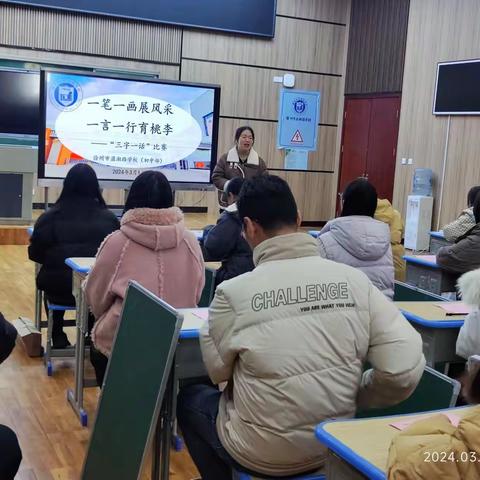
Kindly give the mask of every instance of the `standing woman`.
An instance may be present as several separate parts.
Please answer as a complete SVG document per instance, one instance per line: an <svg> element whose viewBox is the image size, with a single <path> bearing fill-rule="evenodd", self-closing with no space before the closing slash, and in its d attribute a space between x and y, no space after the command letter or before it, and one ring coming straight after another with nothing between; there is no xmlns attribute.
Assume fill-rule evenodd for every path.
<svg viewBox="0 0 480 480"><path fill-rule="evenodd" d="M212 174L212 180L218 191L218 197L221 210L228 207L227 197L225 193L226 187L229 180L236 177L240 177L247 179L267 173L267 168L264 161L253 148L255 137L253 129L248 126L242 126L237 129L235 133L235 146L229 150L229 152L221 156L216 165Z"/></svg>
<svg viewBox="0 0 480 480"><path fill-rule="evenodd" d="M94 169L87 164L81 163L72 167L67 173L60 196L54 206L40 216L35 224L28 251L30 259L42 265L36 280L37 287L43 291L48 302L63 305L74 306L75 302L72 292L72 270L65 265L65 259L71 257L94 257L100 245L106 236L119 228L119 221L107 207L101 194L99 184ZM53 311L53 321L52 342L54 348L65 348L70 345L67 337L63 330L63 311Z"/></svg>

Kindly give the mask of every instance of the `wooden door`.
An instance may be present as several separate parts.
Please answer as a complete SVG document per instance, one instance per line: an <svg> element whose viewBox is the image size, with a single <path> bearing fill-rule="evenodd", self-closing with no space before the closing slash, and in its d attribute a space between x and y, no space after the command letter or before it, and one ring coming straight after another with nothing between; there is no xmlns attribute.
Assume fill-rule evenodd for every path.
<svg viewBox="0 0 480 480"><path fill-rule="evenodd" d="M398 135L400 99L400 95L391 95L387 96L370 96L362 98L346 98L342 142L338 188L339 195L349 183L359 177L368 178L377 190L379 198L387 198L392 201L394 180L396 147ZM340 211L339 197L337 197L337 215Z"/></svg>
<svg viewBox="0 0 480 480"><path fill-rule="evenodd" d="M346 185L356 178L365 175L367 164L367 158L369 134L369 129L371 113L371 99L355 99L347 98L345 101L345 106L341 155L341 167L339 181L339 193L343 192Z"/></svg>
<svg viewBox="0 0 480 480"><path fill-rule="evenodd" d="M395 171L396 149L398 136L399 124L400 96L391 97L377 98L372 99L368 145L368 149L366 171L366 175L369 181L375 186L379 198L386 198L392 201Z"/></svg>

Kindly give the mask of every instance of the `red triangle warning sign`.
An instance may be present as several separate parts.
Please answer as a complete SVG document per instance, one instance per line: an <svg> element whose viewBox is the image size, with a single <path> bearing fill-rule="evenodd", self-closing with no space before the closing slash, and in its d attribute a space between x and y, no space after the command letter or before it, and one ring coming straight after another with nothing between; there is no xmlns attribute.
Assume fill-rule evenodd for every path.
<svg viewBox="0 0 480 480"><path fill-rule="evenodd" d="M293 136L291 140L291 143L299 143L299 144L304 142L303 139L303 138L299 130L297 129Z"/></svg>

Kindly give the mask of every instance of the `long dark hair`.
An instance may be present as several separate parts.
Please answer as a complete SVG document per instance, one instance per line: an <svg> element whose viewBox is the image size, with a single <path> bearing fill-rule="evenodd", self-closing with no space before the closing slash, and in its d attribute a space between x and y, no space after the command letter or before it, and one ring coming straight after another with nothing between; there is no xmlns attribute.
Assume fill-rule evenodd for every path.
<svg viewBox="0 0 480 480"><path fill-rule="evenodd" d="M150 170L142 173L136 178L132 184L125 204L124 213L131 209L140 208L149 208L162 209L172 207L174 202L173 193L169 182L162 172Z"/></svg>
<svg viewBox="0 0 480 480"><path fill-rule="evenodd" d="M342 196L343 202L343 206L341 216L343 217L347 216L358 215L374 217L377 206L378 199L376 190L373 185L363 178L359 178L351 182L345 189Z"/></svg>
<svg viewBox="0 0 480 480"><path fill-rule="evenodd" d="M473 207L475 200L477 196L480 192L480 186L473 186L469 191L467 197L467 206L469 207Z"/></svg>
<svg viewBox="0 0 480 480"><path fill-rule="evenodd" d="M476 223L479 223L480 221L480 191L476 196L473 203L473 211Z"/></svg>
<svg viewBox="0 0 480 480"><path fill-rule="evenodd" d="M101 207L106 208L106 203L102 196L98 180L94 169L86 163L80 163L73 166L68 172L64 180L62 192L54 206L59 206L68 201L78 201L79 199L92 200L96 201Z"/></svg>

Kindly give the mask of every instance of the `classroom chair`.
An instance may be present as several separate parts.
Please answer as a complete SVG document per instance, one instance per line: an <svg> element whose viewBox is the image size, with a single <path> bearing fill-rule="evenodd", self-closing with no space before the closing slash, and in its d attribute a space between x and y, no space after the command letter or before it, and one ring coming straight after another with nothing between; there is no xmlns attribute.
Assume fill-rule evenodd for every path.
<svg viewBox="0 0 480 480"><path fill-rule="evenodd" d="M74 347L69 347L65 349L54 349L52 346L53 317L53 311L73 311L77 308L73 306L66 306L49 303L47 303L48 312L47 329L47 339L44 360L48 376L53 376L53 369L52 358L69 358L74 357L75 353Z"/></svg>
<svg viewBox="0 0 480 480"><path fill-rule="evenodd" d="M415 390L409 398L396 405L390 407L379 409L375 408L357 412L356 418L365 418L405 414L444 409L454 407L456 403L460 390L460 383L457 381L435 370L430 367L426 366L420 382Z"/></svg>
<svg viewBox="0 0 480 480"><path fill-rule="evenodd" d="M205 283L199 303L197 307L209 307L214 296L215 290L215 283L216 271L209 267L205 267Z"/></svg>
<svg viewBox="0 0 480 480"><path fill-rule="evenodd" d="M326 480L326 476L323 474L306 474L308 475L303 475L292 477L278 477L279 479L281 478L284 480ZM233 475L233 480L262 480L264 477L254 477L248 474L234 470ZM268 477L271 478L273 477Z"/></svg>

